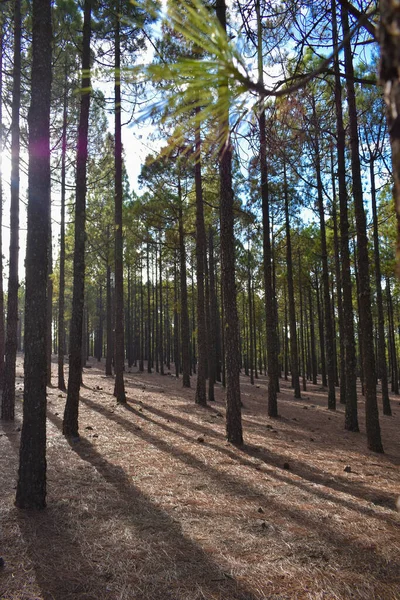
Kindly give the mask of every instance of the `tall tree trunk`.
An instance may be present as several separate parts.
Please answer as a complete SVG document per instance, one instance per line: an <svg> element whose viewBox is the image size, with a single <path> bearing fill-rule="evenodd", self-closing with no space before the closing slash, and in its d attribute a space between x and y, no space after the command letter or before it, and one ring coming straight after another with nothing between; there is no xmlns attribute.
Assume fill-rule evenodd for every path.
<svg viewBox="0 0 400 600"><path fill-rule="evenodd" d="M243 443L241 411L239 347L239 338L235 274L235 250L232 175L232 151L229 133L229 85L227 79L220 84L219 92L221 100L226 102L226 111L220 124L219 153L220 199L221 283L223 291L224 313L225 324L224 329L226 380L227 385L226 404L226 430L228 441L238 445ZM226 31L226 7L225 0L216 0L216 14L222 28Z"/></svg>
<svg viewBox="0 0 400 600"><path fill-rule="evenodd" d="M52 238L51 215L51 207L50 205L49 220L49 234L48 257L48 275L47 298L47 374L47 385L51 386L52 344L52 336L53 314L52 306L53 300L53 281L52 277L53 273L52 246ZM50 192L50 204L51 202L51 190Z"/></svg>
<svg viewBox="0 0 400 600"><path fill-rule="evenodd" d="M373 222L374 254L376 289L376 297L378 313L378 350L377 355L379 363L379 370L381 378L383 414L389 416L392 414L390 403L388 388L388 382L386 356L385 331L382 292L382 281L380 261L378 222L377 215L374 161L371 156L370 165L371 199Z"/></svg>
<svg viewBox="0 0 400 600"><path fill-rule="evenodd" d="M160 370L160 374L164 376L164 363L165 359L164 354L164 345L163 312L163 288L162 265L162 251L161 230L160 232L159 243L160 247L159 260L159 348Z"/></svg>
<svg viewBox="0 0 400 600"><path fill-rule="evenodd" d="M320 228L322 271L322 280L324 307L325 340L326 350L326 360L328 380L328 410L336 410L335 379L334 347L333 338L333 329L329 283L328 255L327 248L326 236L325 215L323 199L323 185L321 175L321 163L319 139L319 131L317 128L317 119L315 105L315 101L313 98L313 115L315 127L315 137L314 141L315 159L315 166L317 182L317 191Z"/></svg>
<svg viewBox="0 0 400 600"><path fill-rule="evenodd" d="M287 287L284 283L284 322L283 333L282 338L283 336L284 356L284 363L283 367L284 373L284 378L286 382L288 380L289 364L289 360L288 337L288 319L287 296Z"/></svg>
<svg viewBox="0 0 400 600"><path fill-rule="evenodd" d="M399 274L400 256L400 80L399 76L400 68L400 39L398 34L400 17L399 16L399 8L397 0L380 0L379 7L380 11L380 23L379 32L381 52L380 77L383 86L387 108L387 118L392 154L393 175L394 183L394 195L397 218L397 268Z"/></svg>
<svg viewBox="0 0 400 600"><path fill-rule="evenodd" d="M338 184L340 215L340 242L341 276L343 295L343 327L346 391L345 430L359 432L357 404L357 390L356 347L355 342L352 297L352 287L350 261L349 236L348 203L346 173L345 147L346 143L342 104L342 88L340 76L340 67L337 52L334 59L334 68L335 86L334 90L337 132ZM336 13L336 1L332 0L331 4L332 12L332 23L333 45L336 52L338 47L338 33Z"/></svg>
<svg viewBox="0 0 400 600"><path fill-rule="evenodd" d="M85 0L84 9L82 60L81 100L78 133L76 178L75 225L75 241L73 267L73 296L69 346L69 368L68 389L63 422L63 432L65 436L73 438L79 437L78 429L79 395L82 367L81 357L82 341L82 328L84 304L85 252L86 190L86 173L87 167L90 94L91 83L90 78L90 48L91 26L91 12L92 4L91 0Z"/></svg>
<svg viewBox="0 0 400 600"><path fill-rule="evenodd" d="M366 425L368 445L369 449L379 453L383 452L380 430L376 391L376 379L375 360L373 344L373 326L371 310L371 299L369 273L368 241L366 226L366 219L363 201L359 147L356 100L354 81L354 71L352 59L352 51L350 41L348 37L349 30L348 13L346 7L341 6L343 34L347 41L344 45L345 68L347 92L347 99L349 114L349 125L351 160L354 205L357 239L357 254L360 292L359 296L360 306L360 321L362 332L363 360L365 383L366 411Z"/></svg>
<svg viewBox="0 0 400 600"><path fill-rule="evenodd" d="M180 360L179 329L179 325L178 302L178 287L177 264L177 259L175 255L174 260L174 358L176 378L179 378L180 368Z"/></svg>
<svg viewBox="0 0 400 600"><path fill-rule="evenodd" d="M343 306L341 282L339 242L336 203L336 190L333 161L333 155L332 158L331 162L332 180L332 192L333 200L332 213L334 240L335 273L338 314L339 334L339 358L340 378L339 382L340 388L340 404L346 404L346 374L344 334L344 327Z"/></svg>
<svg viewBox="0 0 400 600"><path fill-rule="evenodd" d="M395 340L394 327L394 319L392 298L389 278L386 278L386 290L389 327L389 337L391 349L391 362L392 384L391 388L393 393L399 394L399 375L398 364Z"/></svg>
<svg viewBox="0 0 400 600"><path fill-rule="evenodd" d="M120 64L121 60L120 39L120 11L119 0L116 0L115 44L115 78L114 82L115 102L114 106L115 120L115 180L115 211L114 215L115 231L115 298L114 302L115 316L115 380L114 395L119 403L126 404L126 397L123 377L124 373L125 352L124 343L124 306L123 283L123 222L122 214L123 198L122 175L122 150L121 127L121 81Z"/></svg>
<svg viewBox="0 0 400 600"><path fill-rule="evenodd" d="M181 339L182 361L182 383L183 387L190 387L190 338L189 323L188 302L187 287L186 264L186 253L183 220L183 203L180 176L178 179L179 223L179 246L180 264L181 320Z"/></svg>
<svg viewBox="0 0 400 600"><path fill-rule="evenodd" d="M294 397L300 399L301 395L299 378L297 334L294 291L293 276L292 250L291 245L291 235L289 213L289 204L287 178L286 167L286 158L284 158L284 192L285 214L286 242L287 281L288 285L289 322L290 333L291 366L292 386L294 389Z"/></svg>
<svg viewBox="0 0 400 600"><path fill-rule="evenodd" d="M197 292L197 350L198 357L197 378L195 400L197 404L204 406L207 404L206 389L207 365L207 339L205 305L204 265L206 258L206 237L204 219L203 194L202 185L201 162L201 147L200 124L197 124L195 130L195 174L196 210L196 270ZM200 112L200 107L196 108L197 117Z"/></svg>
<svg viewBox="0 0 400 600"><path fill-rule="evenodd" d="M7 310L6 338L5 349L5 372L2 405L1 418L5 420L13 420L15 408L15 383L18 321L18 290L19 224L20 162L20 126L21 82L21 0L14 0L14 43L11 130L11 194L10 217L10 242Z"/></svg>
<svg viewBox="0 0 400 600"><path fill-rule="evenodd" d="M311 357L312 381L315 386L317 383L317 375L318 371L317 367L316 348L315 339L314 316L311 285L309 288L309 303L310 325L310 335Z"/></svg>
<svg viewBox="0 0 400 600"><path fill-rule="evenodd" d="M301 359L301 365L302 383L303 391L307 391L306 378L306 363L305 359L304 336L304 328L303 305L303 293L302 284L301 267L301 263L300 248L299 250L298 256L299 268L299 290L300 312L300 337Z"/></svg>
<svg viewBox="0 0 400 600"><path fill-rule="evenodd" d="M275 309L275 298L273 284L271 239L271 233L269 209L270 205L268 181L267 148L265 111L262 107L258 120L259 128L260 158L260 185L262 205L263 240L263 255L266 321L266 326L268 373L268 417L278 417L277 397L279 374L278 356L277 313ZM257 0L256 6L257 12L258 40L258 82L263 83L262 29L260 13L260 1Z"/></svg>
<svg viewBox="0 0 400 600"><path fill-rule="evenodd" d="M0 27L0 249L2 249L2 245L3 201L3 175L2 164L3 142L3 99L3 62L4 40L4 25L1 20ZM5 346L5 333L4 310L3 270L3 255L1 250L0 252L0 389L3 389L4 384L5 366L4 360Z"/></svg>
<svg viewBox="0 0 400 600"><path fill-rule="evenodd" d="M149 242L147 242L146 247L146 264L147 286L147 348L147 372L150 373L152 372L151 334L151 299L150 292L151 288L150 275L150 269L149 246Z"/></svg>
<svg viewBox="0 0 400 600"><path fill-rule="evenodd" d="M153 290L153 296L154 314L153 325L155 329L154 351L153 356L155 356L155 368L157 373L159 373L159 319L158 296L158 265L157 248L157 244L154 244L154 250L152 262L152 280L154 281ZM153 267L153 258L154 260L154 270Z"/></svg>
<svg viewBox="0 0 400 600"><path fill-rule="evenodd" d="M113 337L112 316L113 312L112 299L111 267L107 259L106 276L106 299L107 303L106 324L106 337L107 343L105 372L106 376L113 376L112 367L113 355L114 341ZM107 232L109 231L107 227Z"/></svg>
<svg viewBox="0 0 400 600"><path fill-rule="evenodd" d="M139 369L140 372L144 372L144 354L145 354L144 350L145 346L144 333L144 302L143 269L143 261L141 255L140 260L140 346Z"/></svg>
<svg viewBox="0 0 400 600"><path fill-rule="evenodd" d="M212 228L210 227L208 235L208 294L206 293L208 297L208 304L206 299L206 307L209 313L208 356L208 374L209 378L208 395L209 401L215 401L215 397L214 388L216 380L217 358L217 331L218 327L217 320L217 304L215 284L214 261L213 232ZM205 262L207 266L207 259Z"/></svg>
<svg viewBox="0 0 400 600"><path fill-rule="evenodd" d="M320 288L318 276L316 271L315 278L316 290L317 308L319 331L320 353L321 364L321 368L322 386L326 388L327 382L326 372L325 351L325 341L323 321L323 310L321 304Z"/></svg>
<svg viewBox="0 0 400 600"><path fill-rule="evenodd" d="M28 509L43 509L46 504L46 358L47 293L49 227L50 205L50 118L52 39L51 8L50 0L32 0L32 58L31 81L31 103L28 120L29 126L28 148L29 154L28 187L28 222L26 268L25 350L23 421L21 439L18 482L16 496L16 507Z"/></svg>
<svg viewBox="0 0 400 600"><path fill-rule="evenodd" d="M63 103L62 147L61 166L61 188L60 243L59 266L59 290L58 313L58 389L65 391L66 387L64 373L64 356L66 351L65 342L65 212L66 190L66 163L67 141L67 122L68 100L68 64L66 60L65 65Z"/></svg>
<svg viewBox="0 0 400 600"><path fill-rule="evenodd" d="M254 341L253 318L253 311L252 284L250 264L250 249L248 249L248 279L247 283L248 301L248 311L249 345L249 360L250 382L254 386Z"/></svg>

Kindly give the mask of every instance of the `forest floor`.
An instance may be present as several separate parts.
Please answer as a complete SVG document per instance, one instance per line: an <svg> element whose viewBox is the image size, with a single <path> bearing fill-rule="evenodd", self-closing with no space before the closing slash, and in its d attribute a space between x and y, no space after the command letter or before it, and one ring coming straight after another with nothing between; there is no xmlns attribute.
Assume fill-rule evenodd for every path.
<svg viewBox="0 0 400 600"><path fill-rule="evenodd" d="M14 507L22 397L22 357L18 357L17 420L0 426L0 552L5 564L0 570L0 600L186 600L337 599L400 600L400 515L395 508L400 489L400 398L392 397L393 418L380 416L385 455L377 455L366 449L364 401L359 399L360 434L344 431L344 409L340 404L336 412L326 410L327 394L323 387L310 385L302 400L295 400L287 382L282 381L279 397L280 419L268 419L266 412L266 378L261 376L253 387L245 376L241 377L245 446L239 449L225 442L224 391L217 383L215 404L205 409L194 404L195 376L190 389L182 389L182 382L174 376L132 372L125 375L128 405L117 405L113 393L113 379L104 377L103 367L94 361L85 369L80 408L81 441L70 445L60 433L66 395L54 387L48 388L48 506L44 512L19 511ZM52 383L56 383L55 363Z"/></svg>

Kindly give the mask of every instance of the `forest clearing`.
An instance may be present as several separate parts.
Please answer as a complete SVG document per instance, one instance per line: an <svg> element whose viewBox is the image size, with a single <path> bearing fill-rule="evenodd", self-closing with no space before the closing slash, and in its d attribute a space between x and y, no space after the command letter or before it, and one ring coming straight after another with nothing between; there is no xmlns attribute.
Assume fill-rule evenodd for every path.
<svg viewBox="0 0 400 600"><path fill-rule="evenodd" d="M363 398L359 396L360 434L343 430L344 410L341 404L334 413L326 408L326 390L312 384L301 400L295 400L287 382L281 381L279 419L268 419L266 412L266 377L261 376L253 387L246 376L241 377L245 445L240 449L226 442L224 424L225 403L222 387L217 385L215 403L206 408L194 404L194 388L184 389L174 376L132 372L124 374L128 404L118 405L113 395L113 379L104 376L104 369L93 359L84 371L80 408L81 441L69 444L61 434L65 394L54 387L48 387L48 506L46 511L20 511L14 507L22 389L21 356L17 368L17 421L0 425L1 540L5 566L0 572L0 600L186 600L337 599L396 600L400 598L400 519L395 505L400 486L399 400L393 401L393 417L381 417L385 455L366 451Z"/></svg>

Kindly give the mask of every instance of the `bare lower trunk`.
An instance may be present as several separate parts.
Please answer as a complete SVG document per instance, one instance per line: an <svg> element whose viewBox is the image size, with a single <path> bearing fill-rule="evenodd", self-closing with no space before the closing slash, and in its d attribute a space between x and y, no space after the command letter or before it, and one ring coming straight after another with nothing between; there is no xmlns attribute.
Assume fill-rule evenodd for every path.
<svg viewBox="0 0 400 600"><path fill-rule="evenodd" d="M32 43L31 104L29 112L29 136L28 140L29 160L28 183L28 224L26 266L25 352L23 419L16 504L19 508L42 509L46 504L46 358L47 295L49 226L50 214L50 114L52 35L51 22L51 0L33 0L32 9Z"/></svg>
<svg viewBox="0 0 400 600"><path fill-rule="evenodd" d="M79 392L81 383L82 364L81 360L82 344L82 330L84 303L85 255L86 186L86 177L88 146L88 136L90 93L90 47L91 25L91 0L85 0L84 9L82 67L81 100L78 134L76 184L75 221L75 239L73 272L74 276L72 312L69 345L69 373L67 399L64 412L63 429L64 435L70 437L78 437Z"/></svg>
<svg viewBox="0 0 400 600"><path fill-rule="evenodd" d="M371 310L371 302L368 245L365 210L364 210L359 147L356 100L354 82L354 72L350 39L344 46L347 98L349 113L349 126L354 208L356 222L357 244L357 257L359 276L360 323L362 332L362 347L365 384L366 410L366 425L368 444L369 449L379 453L383 452L380 430L376 391L376 379L375 360L373 342L373 326ZM342 5L342 19L343 35L348 36L349 27L347 9Z"/></svg>
<svg viewBox="0 0 400 600"><path fill-rule="evenodd" d="M2 402L1 418L5 420L13 420L15 407L15 382L18 321L18 288L19 226L20 160L20 129L19 118L21 98L21 0L15 0L14 9L14 51L12 105L11 132L11 174L10 239L9 268L5 354L5 372Z"/></svg>

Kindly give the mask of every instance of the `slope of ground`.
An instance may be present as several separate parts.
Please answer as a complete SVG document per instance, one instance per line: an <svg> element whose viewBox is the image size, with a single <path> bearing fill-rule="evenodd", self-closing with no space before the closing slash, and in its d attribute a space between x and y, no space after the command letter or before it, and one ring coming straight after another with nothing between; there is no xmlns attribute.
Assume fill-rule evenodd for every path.
<svg viewBox="0 0 400 600"><path fill-rule="evenodd" d="M17 471L22 389L22 361L19 357L17 421L0 425L0 552L6 564L0 571L0 600L186 600L337 599L400 600L400 518L395 505L400 489L399 398L392 397L393 417L380 417L385 453L379 456L366 450L363 399L359 401L361 434L350 433L343 430L344 410L340 404L335 414L326 408L326 390L310 385L302 400L295 400L287 382L282 382L279 397L280 419L269 419L266 414L266 377L260 377L253 387L242 377L243 418L245 445L241 450L227 443L224 434L224 392L218 384L215 403L207 409L194 405L195 376L190 389L182 389L181 381L171 375L126 372L127 406L117 405L113 396L113 379L104 377L103 366L93 361L85 371L80 406L81 441L70 446L60 432L66 395L55 388L48 388L48 508L41 512L19 511L13 506Z"/></svg>

